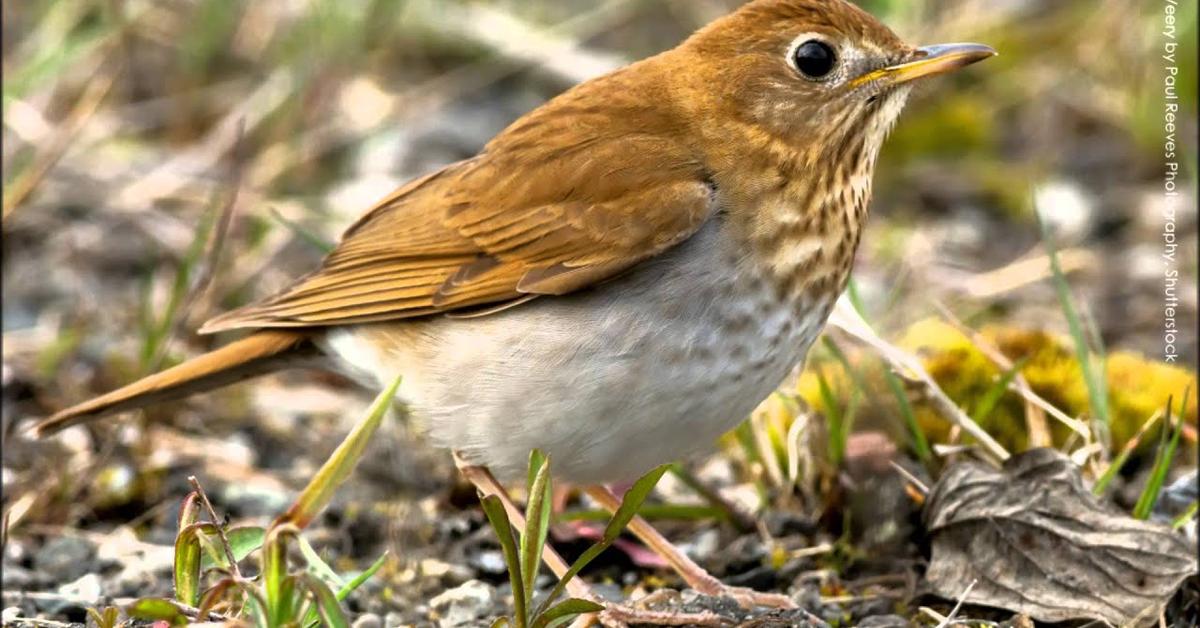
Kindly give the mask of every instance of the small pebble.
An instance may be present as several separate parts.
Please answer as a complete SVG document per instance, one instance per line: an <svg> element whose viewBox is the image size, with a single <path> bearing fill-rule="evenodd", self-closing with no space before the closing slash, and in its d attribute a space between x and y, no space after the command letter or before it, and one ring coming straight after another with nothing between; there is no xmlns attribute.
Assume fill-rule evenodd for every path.
<svg viewBox="0 0 1200 628"><path fill-rule="evenodd" d="M497 575L507 574L507 566L504 560L503 554L498 550L485 550L467 558L470 566L482 574Z"/></svg>
<svg viewBox="0 0 1200 628"><path fill-rule="evenodd" d="M912 624L905 618L898 615L891 614L889 615L879 615L864 618L856 624L861 628L906 628Z"/></svg>
<svg viewBox="0 0 1200 628"><path fill-rule="evenodd" d="M100 578L96 573L84 575L75 581L58 587L58 593L65 597L74 599L80 604L87 606L98 604L102 596L102 586Z"/></svg>
<svg viewBox="0 0 1200 628"><path fill-rule="evenodd" d="M73 536L62 536L50 540L38 550L34 556L35 569L44 573L57 582L75 581L91 570L96 551L95 544L84 538Z"/></svg>
<svg viewBox="0 0 1200 628"><path fill-rule="evenodd" d="M715 529L707 529L695 536L692 542L681 546L685 553L695 561L699 563L707 563L721 548L719 532Z"/></svg>
<svg viewBox="0 0 1200 628"><path fill-rule="evenodd" d="M493 614L496 600L496 590L489 584L476 580L471 580L458 587L446 591L431 600L431 607L439 616L439 626L446 627L463 626Z"/></svg>
<svg viewBox="0 0 1200 628"><path fill-rule="evenodd" d="M420 573L425 576L438 579L444 584L451 586L456 586L464 583L471 579L473 572L469 567L449 563L436 559L425 559L420 562Z"/></svg>
<svg viewBox="0 0 1200 628"><path fill-rule="evenodd" d="M371 613L365 613L358 617L352 624L352 628L383 628L384 626L383 619L378 615Z"/></svg>
<svg viewBox="0 0 1200 628"><path fill-rule="evenodd" d="M218 501L224 504L244 517L264 516L272 516L286 509L290 503L290 496L282 492L259 486L234 483L228 483L218 491Z"/></svg>
<svg viewBox="0 0 1200 628"><path fill-rule="evenodd" d="M11 591L28 590L32 589L35 579L34 574L28 570L19 566L6 563L0 573L0 583L5 591Z"/></svg>

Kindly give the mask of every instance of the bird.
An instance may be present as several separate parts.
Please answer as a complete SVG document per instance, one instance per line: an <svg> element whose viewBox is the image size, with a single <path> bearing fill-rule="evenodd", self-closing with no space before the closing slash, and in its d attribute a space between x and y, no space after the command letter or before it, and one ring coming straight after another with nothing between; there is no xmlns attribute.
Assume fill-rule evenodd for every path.
<svg viewBox="0 0 1200 628"><path fill-rule="evenodd" d="M184 397L289 367L330 367L378 389L401 376L399 399L433 442L455 452L468 467L486 468L501 478L521 478L533 448L550 457L556 478L585 486L627 481L658 465L702 451L744 418L803 361L848 281L868 212L877 157L918 79L949 73L997 54L982 44L909 45L867 12L844 0L753 0L695 32L677 47L573 87L513 122L473 156L400 186L353 223L318 268L274 295L215 317L200 328L200 334L238 331L248 334L205 354L53 415L35 428L43 435L92 419ZM701 571L681 574L714 590L725 590Z"/></svg>

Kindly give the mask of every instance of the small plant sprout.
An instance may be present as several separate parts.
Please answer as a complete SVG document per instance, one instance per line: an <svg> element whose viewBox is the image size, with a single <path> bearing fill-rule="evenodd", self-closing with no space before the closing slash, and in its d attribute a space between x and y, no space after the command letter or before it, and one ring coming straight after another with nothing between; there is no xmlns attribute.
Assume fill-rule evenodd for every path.
<svg viewBox="0 0 1200 628"><path fill-rule="evenodd" d="M534 588L550 524L552 484L549 459L536 449L530 456L525 528L518 531L514 529L500 498L492 494L481 499L483 510L498 538L508 570L513 596L514 613L512 617L500 617L492 623L493 628L552 628L563 625L582 615L602 611L605 607L593 601L573 597L554 603L566 590L568 582L606 549L613 544L667 469L668 465L657 467L638 480L626 494L620 506L607 525L601 539L585 551L570 567L541 602L535 605Z"/></svg>
<svg viewBox="0 0 1200 628"><path fill-rule="evenodd" d="M195 621L224 621L238 619L262 628L284 626L311 628L321 624L341 628L350 626L340 603L382 567L386 553L355 578L345 580L331 569L300 534L331 501L335 491L354 469L386 413L399 386L399 378L378 396L366 416L347 436L290 507L267 528L251 526L224 529L198 482L181 507L174 556L175 599L140 599L126 611L132 618L180 625ZM261 574L255 578L243 577L237 564L257 550L261 559ZM297 544L306 564L303 570L291 570L287 559L290 545ZM211 520L201 521L202 510Z"/></svg>

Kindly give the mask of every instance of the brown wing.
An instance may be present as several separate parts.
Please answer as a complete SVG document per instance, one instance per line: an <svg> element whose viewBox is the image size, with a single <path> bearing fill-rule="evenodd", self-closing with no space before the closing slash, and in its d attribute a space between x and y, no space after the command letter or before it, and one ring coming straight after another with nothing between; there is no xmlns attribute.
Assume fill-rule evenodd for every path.
<svg viewBox="0 0 1200 628"><path fill-rule="evenodd" d="M698 163L680 145L661 134L643 132L667 122L653 107L612 104L600 109L580 110L569 96L524 118L495 140L477 157L451 166L399 189L351 227L320 268L278 295L211 320L200 331L206 333L236 328L319 326L406 318L522 299L532 295L561 295L601 281L669 248L694 234L713 212L711 190Z"/></svg>

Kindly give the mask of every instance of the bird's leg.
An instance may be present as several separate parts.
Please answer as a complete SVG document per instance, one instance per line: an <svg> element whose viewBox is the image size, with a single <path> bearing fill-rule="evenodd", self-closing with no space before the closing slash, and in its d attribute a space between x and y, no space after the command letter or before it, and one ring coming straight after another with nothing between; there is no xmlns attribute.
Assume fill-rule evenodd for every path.
<svg viewBox="0 0 1200 628"><path fill-rule="evenodd" d="M605 606L605 610L596 616L585 616L576 621L572 626L587 626L597 621L611 628L623 628L631 624L651 625L706 626L720 626L724 623L721 617L713 613L678 613L649 611L607 602L595 595L585 581L576 577L567 582L567 592L570 596L592 601ZM524 516L503 487L487 468L470 464L454 451L455 463L460 472L484 496L495 495L500 499L508 515L510 522L515 528L523 529L525 525ZM542 549L542 560L558 578L564 577L569 569L567 562L547 543Z"/></svg>
<svg viewBox="0 0 1200 628"><path fill-rule="evenodd" d="M627 529L654 551L664 558L689 586L703 594L716 597L731 597L744 607L751 608L758 606L777 608L796 608L795 604L787 595L758 592L748 588L728 586L718 580L693 561L684 553L672 544L640 516L635 516L628 524ZM610 489L597 485L585 488L585 492L605 509L615 513L622 501Z"/></svg>

